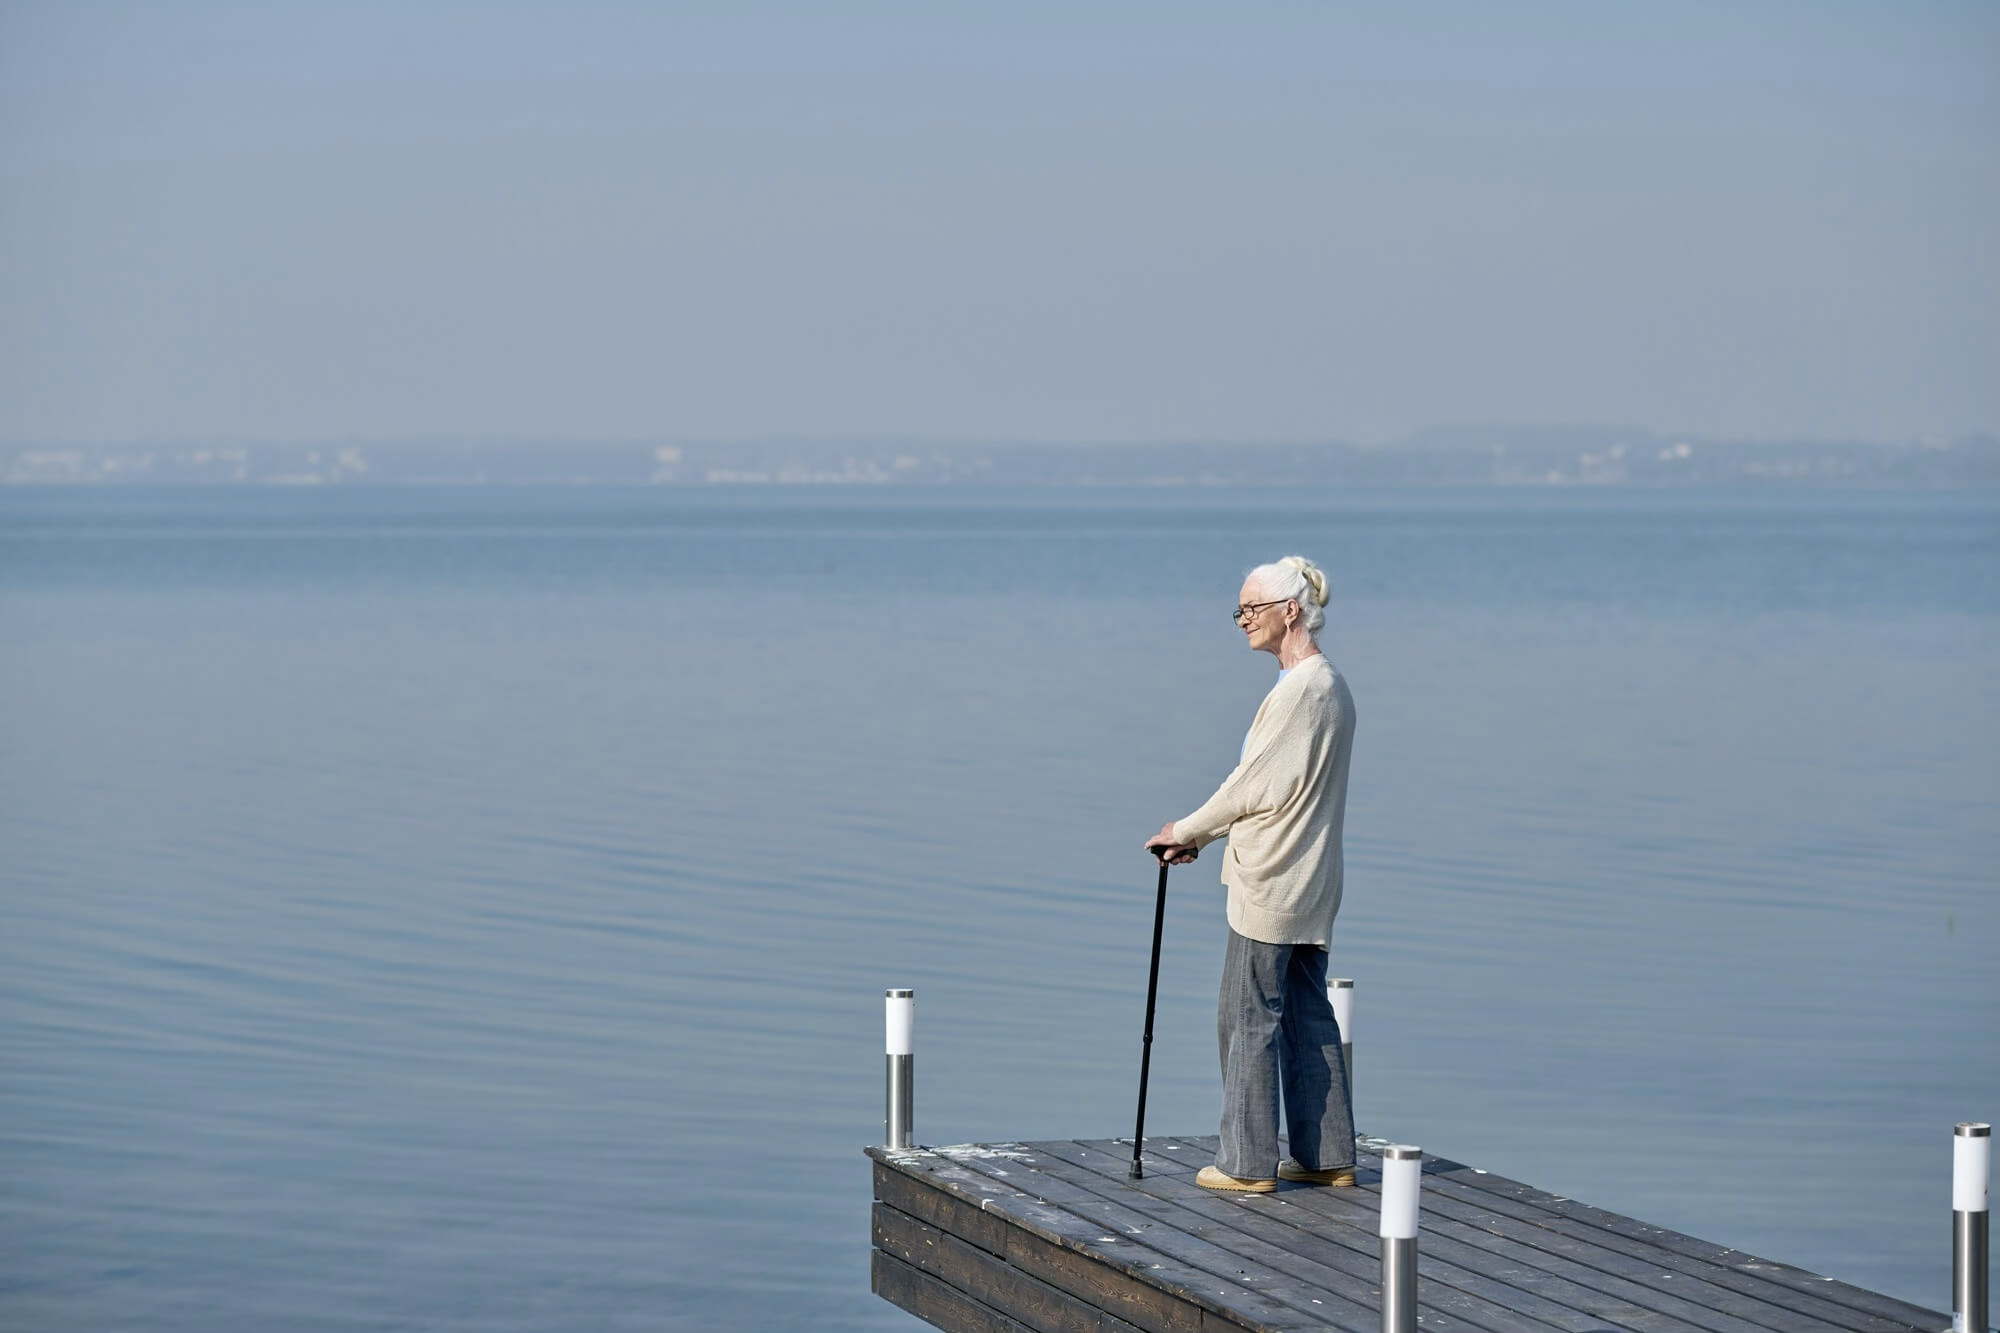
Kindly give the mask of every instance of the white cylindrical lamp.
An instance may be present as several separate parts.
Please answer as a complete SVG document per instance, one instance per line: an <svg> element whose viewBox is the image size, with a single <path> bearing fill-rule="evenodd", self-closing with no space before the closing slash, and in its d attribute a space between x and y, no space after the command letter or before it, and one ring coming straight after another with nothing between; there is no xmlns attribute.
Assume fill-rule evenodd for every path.
<svg viewBox="0 0 2000 1333"><path fill-rule="evenodd" d="M1382 1174L1378 1231L1381 1245L1381 1333L1415 1333L1417 1326L1417 1264L1422 1156L1420 1147L1393 1144L1382 1150Z"/></svg>
<svg viewBox="0 0 2000 1333"><path fill-rule="evenodd" d="M909 1149L912 1145L913 1109L913 1063L914 991L908 988L891 988L885 991L886 1022L885 1145L893 1149Z"/></svg>
<svg viewBox="0 0 2000 1333"><path fill-rule="evenodd" d="M1343 1057L1347 1072L1351 1100L1353 1071L1354 980L1342 977L1327 980L1327 993L1340 1034Z"/></svg>
<svg viewBox="0 0 2000 1333"><path fill-rule="evenodd" d="M1988 1314L1989 1185L1991 1158L1991 1125L1983 1122L1959 1122L1954 1129L1953 1182L1953 1333L1986 1333Z"/></svg>

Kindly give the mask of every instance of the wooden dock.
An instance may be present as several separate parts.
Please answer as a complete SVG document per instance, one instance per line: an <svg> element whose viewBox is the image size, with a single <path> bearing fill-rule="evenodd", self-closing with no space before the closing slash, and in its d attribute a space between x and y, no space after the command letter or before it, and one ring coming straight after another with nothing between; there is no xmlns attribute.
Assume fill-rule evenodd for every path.
<svg viewBox="0 0 2000 1333"><path fill-rule="evenodd" d="M873 1290L894 1304L951 1333L1216 1333L1220 1330L1379 1332L1378 1158L1364 1150L1354 1189L1283 1184L1273 1195L1222 1195L1197 1187L1191 1177L1217 1152L1215 1138L1149 1138L1143 1180L1128 1181L1129 1139L968 1145L898 1151L874 1147ZM1607 1333L1938 1333L1952 1322L1945 1315L1541 1191L1449 1160L1425 1155L1418 1316L1426 1333Z"/></svg>

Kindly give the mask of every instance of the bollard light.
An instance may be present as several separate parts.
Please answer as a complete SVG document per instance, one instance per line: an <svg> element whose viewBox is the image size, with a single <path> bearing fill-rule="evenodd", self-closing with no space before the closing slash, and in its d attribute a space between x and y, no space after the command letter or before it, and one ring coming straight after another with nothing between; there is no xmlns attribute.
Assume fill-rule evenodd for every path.
<svg viewBox="0 0 2000 1333"><path fill-rule="evenodd" d="M912 1145L913 1103L913 1059L914 989L892 988L885 992L886 1032L885 1146L894 1149L909 1149Z"/></svg>
<svg viewBox="0 0 2000 1333"><path fill-rule="evenodd" d="M1334 1012L1341 1037L1343 1057L1347 1072L1351 1099L1353 1074L1353 1035L1354 981L1350 978L1330 978L1327 983L1327 995Z"/></svg>
<svg viewBox="0 0 2000 1333"><path fill-rule="evenodd" d="M1984 1122L1962 1122L1955 1125L1953 1165L1953 1333L1986 1333L1988 1316L1988 1249L1989 1223L1988 1196L1990 1172L1991 1125Z"/></svg>
<svg viewBox="0 0 2000 1333"><path fill-rule="evenodd" d="M1394 1145L1383 1148L1379 1225L1381 1252L1381 1333L1414 1333L1417 1328L1417 1254L1422 1153L1416 1146Z"/></svg>

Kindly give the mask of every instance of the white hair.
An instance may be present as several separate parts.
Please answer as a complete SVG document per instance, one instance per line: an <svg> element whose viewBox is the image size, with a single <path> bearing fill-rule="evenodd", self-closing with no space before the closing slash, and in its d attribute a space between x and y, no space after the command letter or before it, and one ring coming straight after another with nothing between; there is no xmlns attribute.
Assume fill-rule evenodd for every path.
<svg viewBox="0 0 2000 1333"><path fill-rule="evenodd" d="M1303 556L1291 555L1273 563L1261 565L1252 570L1247 577L1269 600L1296 600L1301 612L1301 623L1309 634L1315 634L1325 624L1324 608L1328 600L1328 586L1325 574L1319 567Z"/></svg>

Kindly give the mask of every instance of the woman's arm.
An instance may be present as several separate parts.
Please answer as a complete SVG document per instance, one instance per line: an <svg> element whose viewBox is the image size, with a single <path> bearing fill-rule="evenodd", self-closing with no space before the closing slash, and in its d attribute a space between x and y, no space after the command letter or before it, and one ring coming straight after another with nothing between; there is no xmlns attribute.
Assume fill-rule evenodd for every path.
<svg viewBox="0 0 2000 1333"><path fill-rule="evenodd" d="M1247 777L1248 760L1231 773L1205 803L1191 814L1167 826L1165 831L1174 842L1199 849L1224 836L1236 821L1264 807L1253 797Z"/></svg>
<svg viewBox="0 0 2000 1333"><path fill-rule="evenodd" d="M1226 835L1231 825L1248 815L1276 808L1296 785L1304 769L1303 720L1298 717L1301 701L1296 691L1268 697L1252 725L1242 759L1202 807L1163 830L1173 842L1198 849Z"/></svg>

